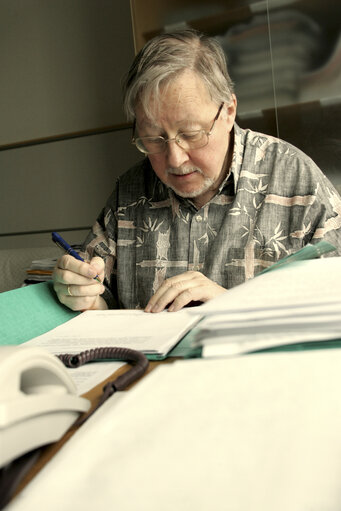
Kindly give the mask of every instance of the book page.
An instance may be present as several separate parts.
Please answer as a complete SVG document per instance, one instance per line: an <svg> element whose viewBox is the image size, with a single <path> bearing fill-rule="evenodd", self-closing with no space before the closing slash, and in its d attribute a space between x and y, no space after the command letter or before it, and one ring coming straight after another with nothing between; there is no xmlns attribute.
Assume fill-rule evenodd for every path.
<svg viewBox="0 0 341 511"><path fill-rule="evenodd" d="M155 314L149 313L139 310L121 310L87 311L47 333L36 338L34 342L41 346L53 346L62 352L74 353L96 347L123 347L143 351L144 353L165 355L199 320L199 316L191 314L186 309L173 313L163 312Z"/></svg>

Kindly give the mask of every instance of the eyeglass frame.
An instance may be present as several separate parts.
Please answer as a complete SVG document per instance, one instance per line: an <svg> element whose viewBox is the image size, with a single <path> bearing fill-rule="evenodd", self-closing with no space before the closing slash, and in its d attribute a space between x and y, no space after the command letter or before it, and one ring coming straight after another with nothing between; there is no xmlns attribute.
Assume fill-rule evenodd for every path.
<svg viewBox="0 0 341 511"><path fill-rule="evenodd" d="M174 140L178 146L182 149L186 150L180 145L178 141L178 136L187 132L179 132L175 137L167 139L161 135L153 137L134 137L136 126L136 117L133 123L133 135L131 143L135 145L138 150L144 154L162 154L166 148L166 144ZM147 138L162 139L164 142L164 150L157 152L147 152L142 150L137 146L136 141L138 140L149 139ZM211 135L214 128L215 124L219 117L225 102L222 102L214 119L209 131L205 131L204 129L198 130L192 130L191 134L192 133L198 132L203 132L207 137L207 142L202 146L196 148L191 150L200 149L207 146L209 142L209 138Z"/></svg>

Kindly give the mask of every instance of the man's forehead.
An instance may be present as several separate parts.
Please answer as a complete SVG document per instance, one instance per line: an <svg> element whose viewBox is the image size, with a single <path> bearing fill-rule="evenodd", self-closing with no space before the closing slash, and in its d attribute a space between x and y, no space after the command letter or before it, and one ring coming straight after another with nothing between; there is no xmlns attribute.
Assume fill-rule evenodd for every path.
<svg viewBox="0 0 341 511"><path fill-rule="evenodd" d="M191 103L180 105L178 109L171 106L164 106L157 108L151 108L146 112L141 105L135 110L137 126L142 126L146 128L159 128L165 124L171 124L175 126L184 126L207 121L207 117L208 105L204 103L199 103L197 104Z"/></svg>
<svg viewBox="0 0 341 511"><path fill-rule="evenodd" d="M158 119L149 118L145 115L141 117L138 116L136 117L138 126L142 126L148 128L154 129L161 128L162 122L162 116ZM172 123L175 125L184 126L182 125L197 123L201 122L200 116L188 116L182 117L175 119L174 118Z"/></svg>
<svg viewBox="0 0 341 511"><path fill-rule="evenodd" d="M212 100L205 84L193 71L187 70L179 75L163 84L157 92L151 93L147 90L142 93L136 105L135 112L138 123L150 127L158 126L160 119L172 120L172 123L181 124L190 120L191 122L202 119L204 111L211 106Z"/></svg>

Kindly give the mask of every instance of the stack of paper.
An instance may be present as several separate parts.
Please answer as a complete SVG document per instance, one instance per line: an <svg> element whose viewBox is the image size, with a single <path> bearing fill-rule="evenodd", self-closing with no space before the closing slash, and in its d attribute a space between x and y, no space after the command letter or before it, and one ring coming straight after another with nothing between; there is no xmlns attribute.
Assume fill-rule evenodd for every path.
<svg viewBox="0 0 341 511"><path fill-rule="evenodd" d="M39 282L44 282L52 280L52 276L53 270L56 264L58 257L54 257L50 258L37 259L32 261L29 268L26 269L26 276L24 284L33 284ZM81 245L75 244L71 247L78 252L81 248Z"/></svg>
<svg viewBox="0 0 341 511"><path fill-rule="evenodd" d="M47 259L33 260L30 266L26 271L26 275L25 284L29 284L39 282L45 282L51 280L52 276L53 270L57 261L57 258L45 258Z"/></svg>
<svg viewBox="0 0 341 511"><path fill-rule="evenodd" d="M270 16L271 32L271 40L269 36L269 17L267 13L254 16L250 22L235 25L222 36L217 36L228 57L229 70L236 87L236 92L238 99L239 111L244 112L274 107L274 93L276 93L276 105L286 105L297 101L299 94L299 80L302 75L316 66L321 46L321 31L318 23L310 17L294 9L272 11ZM275 77L275 92L273 81Z"/></svg>
<svg viewBox="0 0 341 511"><path fill-rule="evenodd" d="M341 257L335 257L296 262L264 274L230 290L199 308L201 314L206 316L197 328L194 342L194 346L203 348L202 356L223 356L255 351L288 344L335 339L341 339Z"/></svg>

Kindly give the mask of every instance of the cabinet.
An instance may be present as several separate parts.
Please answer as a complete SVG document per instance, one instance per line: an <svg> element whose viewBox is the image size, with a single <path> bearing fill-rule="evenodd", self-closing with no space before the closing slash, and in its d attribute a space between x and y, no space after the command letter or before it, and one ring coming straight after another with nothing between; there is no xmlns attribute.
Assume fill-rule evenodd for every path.
<svg viewBox="0 0 341 511"><path fill-rule="evenodd" d="M230 75L235 84L238 106L237 122L240 126L277 136L290 142L311 156L341 192L341 3L334 0L171 0L131 0L131 6L135 51L139 50L147 40L159 33L182 27L191 27L218 38L223 46L227 56Z"/></svg>

